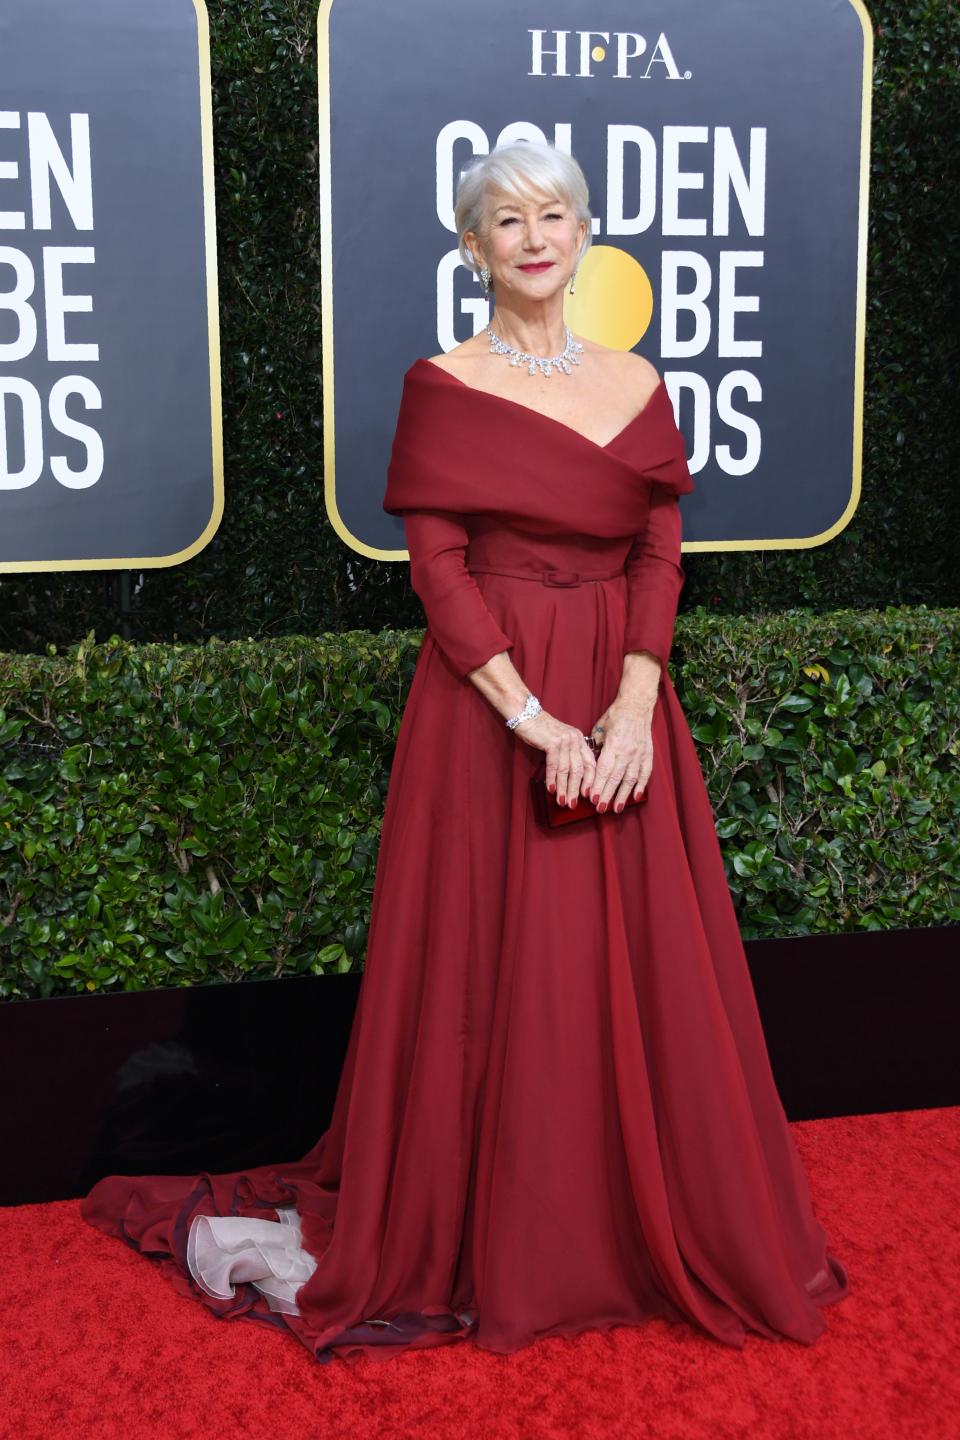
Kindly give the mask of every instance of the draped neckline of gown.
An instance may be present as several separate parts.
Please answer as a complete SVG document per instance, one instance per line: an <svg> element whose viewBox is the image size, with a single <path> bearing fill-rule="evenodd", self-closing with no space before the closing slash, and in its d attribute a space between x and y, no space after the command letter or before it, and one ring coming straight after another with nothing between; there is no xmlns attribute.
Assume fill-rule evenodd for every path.
<svg viewBox="0 0 960 1440"><path fill-rule="evenodd" d="M665 383L662 376L643 406L609 441L602 445L566 423L513 399L470 385L425 357L421 357L416 363L423 365L436 374L445 378L455 384L480 396L509 406L514 410L523 411L572 436L596 451L603 453L610 451L620 440L626 436L639 421L645 417L665 390Z"/></svg>

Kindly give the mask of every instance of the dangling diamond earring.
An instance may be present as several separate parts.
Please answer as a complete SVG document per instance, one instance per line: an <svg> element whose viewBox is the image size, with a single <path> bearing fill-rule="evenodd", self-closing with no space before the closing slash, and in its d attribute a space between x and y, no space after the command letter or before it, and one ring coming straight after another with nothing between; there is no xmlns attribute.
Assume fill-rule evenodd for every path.
<svg viewBox="0 0 960 1440"><path fill-rule="evenodd" d="M484 265L479 272L484 295L488 294L491 277L491 271Z"/></svg>
<svg viewBox="0 0 960 1440"><path fill-rule="evenodd" d="M576 267L575 267L570 280L569 292L571 295L575 293L575 289Z"/></svg>

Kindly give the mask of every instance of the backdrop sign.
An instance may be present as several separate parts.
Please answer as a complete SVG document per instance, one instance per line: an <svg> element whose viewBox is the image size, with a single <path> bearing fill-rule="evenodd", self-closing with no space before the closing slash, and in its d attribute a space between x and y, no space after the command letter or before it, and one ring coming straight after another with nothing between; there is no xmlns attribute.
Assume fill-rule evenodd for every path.
<svg viewBox="0 0 960 1440"><path fill-rule="evenodd" d="M223 498L208 29L203 0L3 0L0 29L0 571L168 566L190 558L210 540L222 516Z"/></svg>
<svg viewBox="0 0 960 1440"><path fill-rule="evenodd" d="M765 0L603 0L492 0L476 13L436 0L400 7L373 0L323 0L318 16L321 145L323 382L327 511L344 541L366 556L404 557L402 520L382 514L381 504L403 373L416 358L446 351L484 326L490 314L477 280L458 260L453 214L456 179L466 160L512 138L544 139L576 155L590 185L594 240L565 309L571 328L603 344L644 353L665 376L698 488L683 500L686 550L805 546L824 543L849 521L857 505L860 482L872 31L860 0L812 0L791 8Z"/></svg>

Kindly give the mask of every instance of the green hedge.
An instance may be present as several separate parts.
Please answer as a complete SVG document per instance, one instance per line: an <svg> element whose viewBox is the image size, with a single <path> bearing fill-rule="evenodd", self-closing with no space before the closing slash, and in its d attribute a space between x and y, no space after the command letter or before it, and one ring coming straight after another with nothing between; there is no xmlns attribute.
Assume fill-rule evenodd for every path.
<svg viewBox="0 0 960 1440"><path fill-rule="evenodd" d="M0 655L0 996L7 999L349 970L362 966L383 809L396 733L422 633L390 631L188 647L85 642L43 657ZM880 612L786 613L733 621L698 610L678 621L673 674L707 777L735 902L745 937L939 924L960 919L959 611L889 609Z"/></svg>
<svg viewBox="0 0 960 1440"><path fill-rule="evenodd" d="M117 630L140 642L290 636L423 624L405 565L381 562L348 549L329 523L324 503L320 360L321 355L316 17L318 0L209 0L227 505L222 525L210 544L183 566L148 570L134 587L127 629L120 622L120 578L115 572L48 572L0 577L0 649L43 654L48 643L73 644L93 629L101 641ZM684 604L735 613L795 605L800 598L820 612L843 606L960 605L960 408L957 404L960 207L954 202L960 170L960 10L954 0L870 0L875 35L869 209L862 500L850 524L826 546L688 554ZM390 228L372 200L362 223L383 225L386 255ZM656 360L652 334L638 347Z"/></svg>

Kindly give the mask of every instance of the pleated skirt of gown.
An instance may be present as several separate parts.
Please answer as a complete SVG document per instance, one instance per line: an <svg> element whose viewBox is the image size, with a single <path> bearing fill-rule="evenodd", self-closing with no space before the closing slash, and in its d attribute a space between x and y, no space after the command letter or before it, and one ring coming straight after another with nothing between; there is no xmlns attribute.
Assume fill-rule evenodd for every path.
<svg viewBox="0 0 960 1440"><path fill-rule="evenodd" d="M491 1352L510 1353L536 1339L662 1318L686 1323L728 1345L741 1348L748 1333L811 1344L825 1327L822 1309L848 1292L848 1278L812 1211L807 1182L776 1090L697 752L667 670L653 717L654 765L645 805L546 832L530 809L529 779L541 758L450 665L427 630L401 723L388 792L359 1000L330 1126L304 1157L227 1174L104 1178L81 1203L86 1220L162 1261L176 1285L223 1317L240 1315L289 1328L318 1359L380 1357L469 1337ZM510 658L546 709L587 732L617 691L622 664L627 582L622 576L561 591L489 572L476 577L487 604L515 643Z"/></svg>

